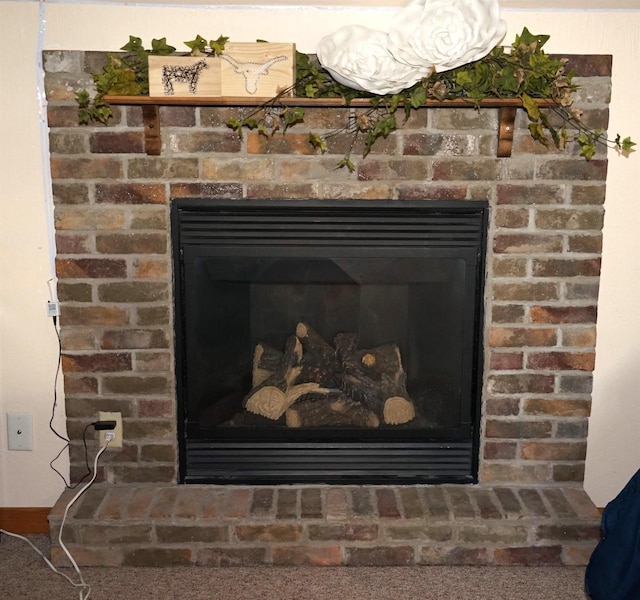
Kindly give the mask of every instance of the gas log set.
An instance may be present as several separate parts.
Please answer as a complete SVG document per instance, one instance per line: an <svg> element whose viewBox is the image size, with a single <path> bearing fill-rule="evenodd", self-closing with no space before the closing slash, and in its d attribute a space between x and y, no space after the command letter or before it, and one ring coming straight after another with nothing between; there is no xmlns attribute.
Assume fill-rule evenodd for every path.
<svg viewBox="0 0 640 600"><path fill-rule="evenodd" d="M243 405L247 412L275 421L283 419L288 427L378 427L382 424L391 426L409 423L416 415L415 406L406 389L406 377L399 348L393 343L369 349L358 349L358 334L347 332L336 334L332 345L306 323L297 323L295 334L288 337L283 351L261 343L255 346L251 390L244 399ZM240 415L226 425L241 425L246 420Z"/></svg>

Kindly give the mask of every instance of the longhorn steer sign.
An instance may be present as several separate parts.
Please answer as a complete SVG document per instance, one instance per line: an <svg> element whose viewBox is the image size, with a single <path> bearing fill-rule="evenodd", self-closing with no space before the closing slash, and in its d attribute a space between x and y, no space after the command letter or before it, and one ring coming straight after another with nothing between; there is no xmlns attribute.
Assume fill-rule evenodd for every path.
<svg viewBox="0 0 640 600"><path fill-rule="evenodd" d="M225 45L224 53L219 56L221 66L222 86L222 92L224 96L253 97L261 97L270 98L280 94L291 95L295 80L296 57L294 44L259 42L255 43L231 42Z"/></svg>
<svg viewBox="0 0 640 600"><path fill-rule="evenodd" d="M254 94L257 92L259 80L261 76L269 74L269 68L278 62L289 59L285 56L277 56L270 59L263 63L251 62L240 62L228 54L224 54L219 57L226 61L234 67L235 73L243 76L245 80L245 89L250 94Z"/></svg>

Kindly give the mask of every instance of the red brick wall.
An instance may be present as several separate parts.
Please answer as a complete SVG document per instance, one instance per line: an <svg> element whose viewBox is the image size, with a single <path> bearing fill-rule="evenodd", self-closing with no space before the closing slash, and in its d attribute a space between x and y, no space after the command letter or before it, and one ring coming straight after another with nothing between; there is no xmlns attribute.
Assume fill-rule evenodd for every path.
<svg viewBox="0 0 640 600"><path fill-rule="evenodd" d="M54 198L65 390L73 479L84 474L83 429L101 410L122 412L125 442L122 451L109 451L100 475L111 482L174 482L176 477L176 450L170 250L168 214L171 197L383 199L487 199L491 206L486 297L486 352L480 480L486 483L582 483L593 367L607 153L601 150L589 163L580 158L575 147L563 152L532 143L524 114L518 114L513 157L497 159L497 109L420 109L400 130L374 146L372 154L363 161L355 151L356 173L334 168L351 142L349 135L330 137L328 155L318 155L307 143L309 130L319 133L344 125L348 109L308 109L305 123L269 140L253 132L240 139L224 125L240 108L163 107L161 111L163 150L161 157L144 155L141 109L117 106L111 126L78 126L73 96L102 58L100 53L45 52L46 85L49 101L50 148ZM593 56L571 59L580 72L578 102L590 126L607 128L611 57Z"/></svg>

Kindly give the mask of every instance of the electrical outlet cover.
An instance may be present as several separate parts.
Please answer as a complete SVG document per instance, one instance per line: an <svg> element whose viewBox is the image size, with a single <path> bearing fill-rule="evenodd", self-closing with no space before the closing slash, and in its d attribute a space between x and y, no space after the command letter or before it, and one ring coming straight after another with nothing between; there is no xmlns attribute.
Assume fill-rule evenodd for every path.
<svg viewBox="0 0 640 600"><path fill-rule="evenodd" d="M115 438L109 442L108 448L121 448L123 441L123 435L122 416L120 412L100 412L99 413L99 421L116 421L116 426L114 430L112 430L115 434ZM105 435L109 430L99 430L99 440L101 445L105 445L106 443Z"/></svg>

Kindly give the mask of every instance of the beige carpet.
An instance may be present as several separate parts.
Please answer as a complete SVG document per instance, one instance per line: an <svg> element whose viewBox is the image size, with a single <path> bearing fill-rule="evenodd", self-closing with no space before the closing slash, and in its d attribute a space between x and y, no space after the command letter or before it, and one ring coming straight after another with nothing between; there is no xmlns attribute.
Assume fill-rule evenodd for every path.
<svg viewBox="0 0 640 600"><path fill-rule="evenodd" d="M279 567L221 568L175 567L162 569L148 568L86 568L82 570L85 581L92 586L91 600L393 600L588 600L583 591L584 567L483 567L287 568ZM0 543L0 598L4 600L72 600L78 598L78 592L64 579L51 571L26 542L2 535ZM47 552L49 539L45 536L28 536L43 551ZM65 570L71 577L75 573Z"/></svg>

